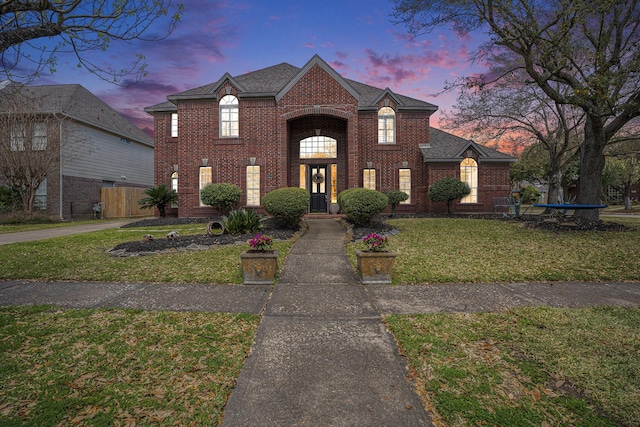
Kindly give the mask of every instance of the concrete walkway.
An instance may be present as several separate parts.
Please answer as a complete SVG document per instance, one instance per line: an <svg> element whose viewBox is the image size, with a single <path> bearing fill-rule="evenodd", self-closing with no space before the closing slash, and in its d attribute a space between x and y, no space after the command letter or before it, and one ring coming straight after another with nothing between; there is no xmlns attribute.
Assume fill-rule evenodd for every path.
<svg viewBox="0 0 640 427"><path fill-rule="evenodd" d="M223 426L424 426L432 424L411 384L406 380L405 361L399 355L393 338L386 329L376 308L355 275L345 254L343 245L345 229L339 222L330 220L309 220L309 230L293 247L288 255L279 280L259 327L252 354L247 360L225 409Z"/></svg>

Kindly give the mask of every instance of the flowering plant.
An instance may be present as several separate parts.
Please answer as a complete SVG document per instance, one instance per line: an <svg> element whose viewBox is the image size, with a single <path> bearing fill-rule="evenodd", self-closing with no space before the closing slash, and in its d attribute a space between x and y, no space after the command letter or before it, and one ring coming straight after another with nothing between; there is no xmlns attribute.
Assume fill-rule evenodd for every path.
<svg viewBox="0 0 640 427"><path fill-rule="evenodd" d="M273 240L270 236L258 233L255 237L249 240L250 246L255 250L263 251L271 249Z"/></svg>
<svg viewBox="0 0 640 427"><path fill-rule="evenodd" d="M387 238L375 233L371 233L364 237L363 241L367 246L370 251L376 252L380 252L385 249L388 242Z"/></svg>

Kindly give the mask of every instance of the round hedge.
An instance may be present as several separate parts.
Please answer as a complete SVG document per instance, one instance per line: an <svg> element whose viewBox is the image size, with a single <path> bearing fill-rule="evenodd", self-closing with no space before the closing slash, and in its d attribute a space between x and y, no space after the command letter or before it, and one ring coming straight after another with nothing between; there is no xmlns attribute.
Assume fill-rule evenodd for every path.
<svg viewBox="0 0 640 427"><path fill-rule="evenodd" d="M201 199L203 204L211 206L217 209L225 215L227 215L240 200L242 196L242 189L236 185L228 183L212 183L205 186L201 191Z"/></svg>
<svg viewBox="0 0 640 427"><path fill-rule="evenodd" d="M357 225L365 225L369 224L374 216L387 207L388 203L388 197L384 194L376 190L364 188L353 188L341 192L339 196L342 211L346 214L349 219Z"/></svg>
<svg viewBox="0 0 640 427"><path fill-rule="evenodd" d="M309 194L306 190L296 187L286 187L271 191L263 196L262 204L267 213L284 221L289 227L294 228L308 209L310 198Z"/></svg>

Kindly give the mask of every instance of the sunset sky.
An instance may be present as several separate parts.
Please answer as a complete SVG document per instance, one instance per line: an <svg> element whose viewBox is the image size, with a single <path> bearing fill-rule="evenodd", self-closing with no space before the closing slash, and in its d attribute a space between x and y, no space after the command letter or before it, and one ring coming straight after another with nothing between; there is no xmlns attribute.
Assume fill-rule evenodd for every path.
<svg viewBox="0 0 640 427"><path fill-rule="evenodd" d="M73 55L60 55L56 74L42 75L33 85L79 83L149 133L152 129L152 117L143 111L144 107L165 101L167 95L214 82L227 71L233 76L285 62L301 68L316 53L344 77L382 88L388 87L395 92L432 103L447 111L456 99L456 93L441 94L445 81L484 70L477 65L469 63L467 54L482 42L480 36L461 39L445 29L412 39L403 25L391 23L393 3L389 0L295 0L180 0L186 7L176 31L168 39L156 42L137 42L132 45L115 43L108 51L93 53L92 60L118 69L134 63L136 53L144 53L148 66L148 75L135 85L120 87L103 81L77 65L77 61ZM440 113L433 115L432 124L437 127Z"/></svg>

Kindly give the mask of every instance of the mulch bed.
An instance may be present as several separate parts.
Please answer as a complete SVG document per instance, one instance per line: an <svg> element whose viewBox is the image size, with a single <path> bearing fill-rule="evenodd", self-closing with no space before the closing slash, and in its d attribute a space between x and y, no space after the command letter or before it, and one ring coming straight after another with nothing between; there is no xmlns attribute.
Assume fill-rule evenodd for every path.
<svg viewBox="0 0 640 427"><path fill-rule="evenodd" d="M629 231L634 229L625 225L613 222L603 221L590 222L571 217L550 217L538 215L524 215L519 218L506 217L500 214L457 215L447 216L431 214L417 214L415 215L396 215L395 218L438 218L449 217L473 219L489 219L521 222L524 227L548 230L556 233L573 232L592 232ZM172 248L176 249L183 248L193 244L203 246L237 244L245 243L257 233L232 236L227 234L216 236L201 235L179 236L174 239L168 239L163 235L155 235L155 239L147 242L138 241L126 242L118 245L111 250L119 250L124 249L127 253L142 252L154 252ZM219 218L182 218L169 217L163 218L146 219L123 226L123 228L146 228L171 225L198 224L206 224ZM368 234L373 233L384 234L392 231L393 227L385 222L388 217L377 217L368 227L353 227L353 241L360 240ZM260 232L268 235L277 240L287 240L292 237L297 230L292 230L285 227L277 220L271 218L263 221L264 228Z"/></svg>

